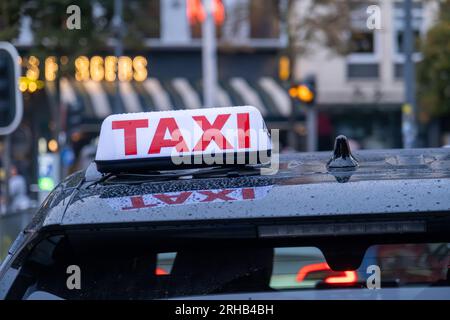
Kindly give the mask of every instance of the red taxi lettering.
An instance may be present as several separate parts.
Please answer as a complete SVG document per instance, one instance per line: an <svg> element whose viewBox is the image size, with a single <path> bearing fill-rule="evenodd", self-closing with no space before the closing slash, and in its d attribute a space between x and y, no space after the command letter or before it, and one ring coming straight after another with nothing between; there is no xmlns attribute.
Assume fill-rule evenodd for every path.
<svg viewBox="0 0 450 320"><path fill-rule="evenodd" d="M214 140L218 147L223 150L226 149L233 149L232 145L228 141L222 133L221 131L228 119L230 118L231 114L223 114L218 116L212 125L205 116L194 116L193 118L204 131L199 141L195 146L193 151L205 151L209 144Z"/></svg>
<svg viewBox="0 0 450 320"><path fill-rule="evenodd" d="M201 202L211 202L216 200L229 201L233 201L237 200L228 196L228 195L234 191L232 190L222 190L217 192L211 191L199 191L199 193L206 196L206 198Z"/></svg>
<svg viewBox="0 0 450 320"><path fill-rule="evenodd" d="M174 195L160 194L154 195L154 197L163 202L169 205L183 204L189 197L192 193L193 192L181 192L180 194Z"/></svg>
<svg viewBox="0 0 450 320"><path fill-rule="evenodd" d="M176 122L174 118L162 118L159 122L152 142L148 154L157 154L161 153L161 148L176 147L177 152L185 152L189 151L187 146ZM165 136L168 129L172 139L165 139Z"/></svg>
<svg viewBox="0 0 450 320"><path fill-rule="evenodd" d="M190 151L182 134L175 118L171 117L167 118L160 118L155 133L150 142L148 154L160 154L162 148L176 148L176 151L181 153ZM221 114L216 117L213 123L210 123L206 116L193 116L192 118L200 127L203 131L201 138L194 147L192 151L205 151L213 140L220 150L226 150L233 149L233 145L226 138L222 131L231 114ZM124 148L126 156L134 156L138 154L137 145L137 129L145 129L149 127L149 119L138 119L134 120L112 121L112 130L123 130L124 136ZM238 140L238 149L247 149L251 148L250 130L250 113L240 113L236 115L236 125ZM170 139L166 139L167 131L170 135Z"/></svg>
<svg viewBox="0 0 450 320"><path fill-rule="evenodd" d="M145 204L142 196L136 196L130 198L131 202L131 207L124 207L121 209L126 210L133 210L146 208L150 208L156 206L153 204Z"/></svg>
<svg viewBox="0 0 450 320"><path fill-rule="evenodd" d="M227 189L192 191L186 191L175 193L174 192L170 193L155 194L145 195L147 205L144 201L144 196L134 196L129 198L132 206L128 207L119 206L123 210L135 210L147 208L197 203L224 202L228 202L246 200L254 200L258 198L256 191L258 188L248 187L250 188Z"/></svg>
<svg viewBox="0 0 450 320"><path fill-rule="evenodd" d="M238 140L239 148L246 149L250 148L250 118L248 113L242 113L237 115L238 136Z"/></svg>
<svg viewBox="0 0 450 320"><path fill-rule="evenodd" d="M255 198L255 190L252 188L246 188L242 189L242 196L244 200L254 200Z"/></svg>
<svg viewBox="0 0 450 320"><path fill-rule="evenodd" d="M138 128L148 128L148 119L141 119L140 120L112 121L112 130L124 130L125 155L129 156L130 155L137 155L137 145L136 132Z"/></svg>

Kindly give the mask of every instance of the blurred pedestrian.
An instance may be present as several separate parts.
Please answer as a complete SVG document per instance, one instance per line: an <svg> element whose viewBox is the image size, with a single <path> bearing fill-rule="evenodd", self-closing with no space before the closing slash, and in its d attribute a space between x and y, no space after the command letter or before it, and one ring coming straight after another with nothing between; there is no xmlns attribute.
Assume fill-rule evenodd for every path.
<svg viewBox="0 0 450 320"><path fill-rule="evenodd" d="M29 209L31 204L29 199L27 189L28 191L26 180L19 172L16 166L12 165L10 170L9 187L10 206L9 209L12 212L17 212L17 211Z"/></svg>

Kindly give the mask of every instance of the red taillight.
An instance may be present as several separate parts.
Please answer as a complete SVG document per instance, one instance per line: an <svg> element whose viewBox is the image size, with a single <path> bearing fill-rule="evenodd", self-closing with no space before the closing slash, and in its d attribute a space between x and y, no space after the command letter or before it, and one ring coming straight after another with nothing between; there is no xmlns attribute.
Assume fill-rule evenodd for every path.
<svg viewBox="0 0 450 320"><path fill-rule="evenodd" d="M318 263L316 264L306 265L299 270L297 274L297 282L301 282L305 279L308 274L315 272L321 271L330 270L330 269L327 263Z"/></svg>
<svg viewBox="0 0 450 320"><path fill-rule="evenodd" d="M332 271L328 264L326 262L320 263L308 265L305 266L300 269L297 274L297 282L302 282L310 273L322 271L328 271L333 274L324 279L324 282L328 284L352 284L356 283L358 279L356 271L350 271L336 272Z"/></svg>
<svg viewBox="0 0 450 320"><path fill-rule="evenodd" d="M168 275L168 272L165 270L161 268L156 268L155 273L155 275L159 276Z"/></svg>
<svg viewBox="0 0 450 320"><path fill-rule="evenodd" d="M352 284L356 283L358 279L356 271L343 271L344 275L334 276L330 276L325 279L324 282L328 284Z"/></svg>

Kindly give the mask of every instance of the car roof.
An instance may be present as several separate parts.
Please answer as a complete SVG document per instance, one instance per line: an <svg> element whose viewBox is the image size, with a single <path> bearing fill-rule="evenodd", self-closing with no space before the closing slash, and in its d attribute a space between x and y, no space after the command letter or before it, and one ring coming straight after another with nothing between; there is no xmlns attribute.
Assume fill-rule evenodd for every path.
<svg viewBox="0 0 450 320"><path fill-rule="evenodd" d="M65 226L128 223L157 223L251 219L260 219L387 214L450 212L450 149L412 149L399 150L358 151L353 154L359 163L356 169L331 170L326 166L332 154L328 152L280 154L278 173L271 175L203 178L199 179L149 182L136 184L102 183L85 182L86 172L80 172L66 179L48 198L36 216L34 226Z"/></svg>

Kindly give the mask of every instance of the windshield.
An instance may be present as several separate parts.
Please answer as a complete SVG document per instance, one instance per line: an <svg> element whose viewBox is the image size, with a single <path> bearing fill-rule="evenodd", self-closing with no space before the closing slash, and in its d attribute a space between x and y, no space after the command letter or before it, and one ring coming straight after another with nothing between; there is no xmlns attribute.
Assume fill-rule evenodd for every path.
<svg viewBox="0 0 450 320"><path fill-rule="evenodd" d="M449 269L450 261L450 243L378 245L371 246L365 253L361 265L355 270L332 271L321 250L316 247L299 246L294 243L290 246L271 244L257 245L253 242L231 242L215 241L208 244L178 244L162 241L117 239L108 245L63 236L50 238L40 243L26 259L10 293L10 297L24 299L36 292L45 292L66 299L159 299L244 293L284 292L291 290L360 289L377 288L440 287L450 287Z"/></svg>

